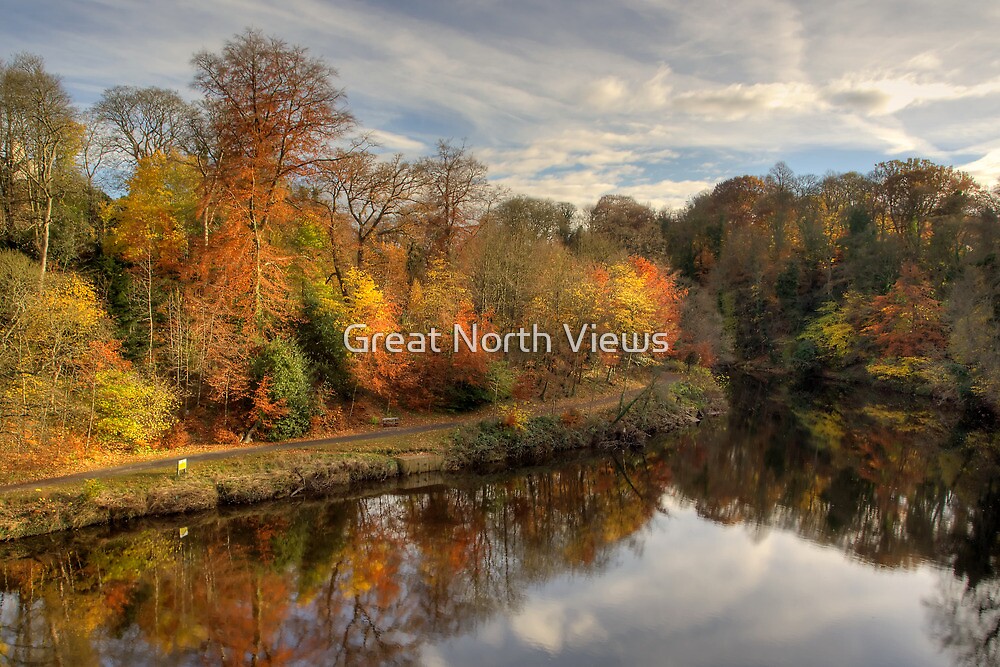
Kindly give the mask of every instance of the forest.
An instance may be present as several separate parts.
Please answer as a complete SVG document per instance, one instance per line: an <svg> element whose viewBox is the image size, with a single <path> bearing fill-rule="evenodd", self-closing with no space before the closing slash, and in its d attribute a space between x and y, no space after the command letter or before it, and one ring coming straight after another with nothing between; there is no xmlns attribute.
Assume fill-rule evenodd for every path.
<svg viewBox="0 0 1000 667"><path fill-rule="evenodd" d="M885 386L987 411L1000 407L1000 268L998 261L1000 188L987 189L959 170L917 158L877 163L871 172L802 176L779 163L765 175L729 178L677 210L658 210L624 195L603 195L591 208L515 194L487 180L487 167L466 144L445 138L424 156L387 155L352 114L332 67L302 48L248 29L214 52L198 52L191 59L193 102L172 89L112 86L88 109L77 108L59 78L36 56L18 55L0 65L0 450L22 461L183 445L193 441L281 440L340 429L365 416L397 410L464 411L491 403L546 400L575 394L584 382L613 383L668 356L677 368L737 366L754 372L786 375L806 386L820 378ZM348 353L344 329L361 322L373 333L452 331L455 324L503 335L534 324L554 332L594 324L598 333L664 332L671 343L667 354L575 351L560 338L543 354L456 351L446 339L443 354Z"/></svg>

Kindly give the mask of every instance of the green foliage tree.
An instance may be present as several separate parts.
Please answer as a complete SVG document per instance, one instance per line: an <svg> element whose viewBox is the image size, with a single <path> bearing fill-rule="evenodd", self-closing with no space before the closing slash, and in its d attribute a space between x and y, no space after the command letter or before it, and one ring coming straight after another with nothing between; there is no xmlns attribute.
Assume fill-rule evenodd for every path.
<svg viewBox="0 0 1000 667"><path fill-rule="evenodd" d="M254 424L250 430L266 425L266 437L274 441L299 437L308 430L312 411L312 386L307 358L293 341L277 338L264 346L258 353L252 363L250 373L258 387L266 383L267 391L266 399L272 404L282 406L281 414L276 418L266 414L257 405Z"/></svg>
<svg viewBox="0 0 1000 667"><path fill-rule="evenodd" d="M46 71L41 57L20 54L10 65L0 67L0 189L0 197L4 199L2 226L9 233L16 223L18 212L26 219L33 234L40 261L39 282L43 284L48 264L55 206L61 195L59 173L72 169L75 157L82 145L82 127L78 124L72 103L59 78Z"/></svg>
<svg viewBox="0 0 1000 667"><path fill-rule="evenodd" d="M303 321L296 331L296 339L300 348L307 357L317 380L342 396L347 396L350 389L350 374L348 360L348 353L343 342L344 329L349 324L343 305L328 285L306 284L303 294Z"/></svg>

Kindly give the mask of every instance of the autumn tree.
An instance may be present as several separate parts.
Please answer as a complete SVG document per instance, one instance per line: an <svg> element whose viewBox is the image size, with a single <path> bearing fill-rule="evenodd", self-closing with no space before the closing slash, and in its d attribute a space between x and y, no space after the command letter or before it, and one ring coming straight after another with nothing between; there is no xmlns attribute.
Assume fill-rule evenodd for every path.
<svg viewBox="0 0 1000 667"><path fill-rule="evenodd" d="M886 356L895 357L928 356L932 357L941 355L945 348L947 339L943 319L942 305L934 296L932 288L913 264L904 266L902 275L887 294L872 300L872 315L865 329Z"/></svg>
<svg viewBox="0 0 1000 667"><path fill-rule="evenodd" d="M528 323L527 312L540 287L546 283L551 273L558 270L562 263L553 256L565 250L560 241L570 235L570 225L574 210L570 205L526 197L514 197L500 203L483 221L474 239L466 246L462 262L472 281L473 296L478 312L491 312L496 326L505 333Z"/></svg>
<svg viewBox="0 0 1000 667"><path fill-rule="evenodd" d="M218 141L220 158L216 166L229 225L237 228L233 241L245 240L247 265L237 268L252 274L250 313L259 333L266 326L265 273L279 271L267 263L272 251L271 226L286 224L291 217L285 203L290 179L304 174L332 155L333 145L353 125L353 119L343 106L345 94L331 83L336 71L301 48L250 29L225 44L221 53L200 52L194 56L195 86L203 92L212 130Z"/></svg>
<svg viewBox="0 0 1000 667"><path fill-rule="evenodd" d="M974 249L964 260L964 272L952 287L948 301L948 320L952 326L949 349L954 358L973 370L975 377L972 390L987 402L1000 410L1000 260L1000 186L982 200L980 211L970 226L971 244Z"/></svg>
<svg viewBox="0 0 1000 667"><path fill-rule="evenodd" d="M109 332L108 319L94 286L74 273L53 273L42 288L37 284L38 265L19 253L4 250L0 255L0 293L4 306L0 312L0 415L9 422L1 430L15 434L18 444L32 443L47 445L54 434L64 435L68 430L82 435L87 429L85 416L91 403L80 399L83 388L93 386L93 378L86 375L93 369L92 352L95 346L107 340Z"/></svg>
<svg viewBox="0 0 1000 667"><path fill-rule="evenodd" d="M633 330L639 332L647 330L666 334L670 345L673 346L679 338L681 330L680 326L682 307L688 292L678 282L676 275L667 268L642 257L633 256L629 261L629 265L639 278L642 288L652 303L652 313L646 329L637 328ZM637 322L635 327L639 327L641 323Z"/></svg>
<svg viewBox="0 0 1000 667"><path fill-rule="evenodd" d="M135 371L110 368L97 372L94 378L95 394L92 429L94 437L106 446L134 448L152 443L161 437L176 420L177 398L170 390L155 379L147 379Z"/></svg>
<svg viewBox="0 0 1000 667"><path fill-rule="evenodd" d="M496 206L492 212L491 219L497 220L511 231L537 240L569 242L575 233L574 226L577 210L575 206L567 202L558 202L551 200L519 195L508 198Z"/></svg>
<svg viewBox="0 0 1000 667"><path fill-rule="evenodd" d="M777 259L787 255L792 248L788 247L797 240L799 228L796 223L799 213L798 209L806 198L799 196L803 183L784 162L778 162L769 172L764 180L766 192L757 205L766 211L765 216L769 224L771 236L770 250Z"/></svg>
<svg viewBox="0 0 1000 667"><path fill-rule="evenodd" d="M583 378L584 372L593 365L594 357L585 346L574 353L564 335L558 335L564 325L577 334L583 327L602 321L603 303L593 264L580 259L561 245L547 245L536 249L531 258L544 270L537 272L525 295L531 298L525 307L523 323L536 323L544 330L555 332L552 352L540 355L531 355L521 362L525 370L522 388L532 381L539 396L544 399L548 392L558 389L567 395L572 394Z"/></svg>
<svg viewBox="0 0 1000 667"><path fill-rule="evenodd" d="M903 240L912 257L919 258L932 233L932 225L935 218L959 211L969 202L976 188L974 181L969 175L949 167L944 167L925 160L911 158L905 161L896 160L879 163L870 176L876 185L874 190L877 216L882 233L893 233Z"/></svg>
<svg viewBox="0 0 1000 667"><path fill-rule="evenodd" d="M14 208L10 202L17 201L15 190L23 189L22 201L33 232L40 259L39 283L44 283L48 262L54 205L60 194L58 176L60 169L71 166L80 144L82 132L70 99L58 78L45 70L43 61L35 56L23 55L17 57L10 65L0 68L0 186L0 195L5 200L3 226L10 226Z"/></svg>
<svg viewBox="0 0 1000 667"><path fill-rule="evenodd" d="M492 357L479 346L474 351L460 341L456 351L454 327L458 326L472 339L476 330L479 336L494 331L487 315L475 311L465 275L442 259L438 258L431 261L423 279L415 281L411 291L408 311L404 321L411 331L427 332L434 328L440 332L440 354L414 354L410 369L408 397L417 399L414 404L436 405L450 409L467 409L489 400L486 377Z"/></svg>
<svg viewBox="0 0 1000 667"><path fill-rule="evenodd" d="M342 321L363 324L367 327L361 334L367 338L376 333L390 333L398 330L399 307L391 301L366 272L353 268L346 272L345 283L347 294L342 305ZM377 350L353 354L349 361L356 388L361 385L374 394L390 401L396 397L399 390L398 381L406 372L409 359L407 354L388 353L382 345Z"/></svg>
<svg viewBox="0 0 1000 667"><path fill-rule="evenodd" d="M631 197L619 195L604 195L590 211L588 222L589 230L610 240L619 248L630 254L652 257L662 256L664 244L660 226L656 214L649 206L641 204Z"/></svg>
<svg viewBox="0 0 1000 667"><path fill-rule="evenodd" d="M717 299L710 288L691 287L682 307L680 323L681 334L673 350L677 357L689 365L699 364L710 368L720 361L726 363L731 361L731 342L725 334L722 316L718 308Z"/></svg>
<svg viewBox="0 0 1000 667"><path fill-rule="evenodd" d="M728 179L720 183L713 189L711 196L714 212L723 223L726 229L735 228L759 227L763 221L758 203L766 194L767 186L764 180L754 176L740 176Z"/></svg>
<svg viewBox="0 0 1000 667"><path fill-rule="evenodd" d="M111 247L127 261L137 267L144 293L148 333L147 359L150 367L154 366L155 335L154 300L154 283L156 276L176 271L187 254L187 226L195 217L196 174L190 164L179 159L171 159L163 153L156 153L139 159L136 171L127 183L130 192L106 209L104 216L113 222Z"/></svg>
<svg viewBox="0 0 1000 667"><path fill-rule="evenodd" d="M703 193L693 198L682 211L664 215L661 220L668 255L672 264L686 276L705 283L721 252L723 222L713 210L714 206L710 193Z"/></svg>
<svg viewBox="0 0 1000 667"><path fill-rule="evenodd" d="M642 341L636 346L632 336L642 336L643 332L659 332L667 335L668 343L672 347L679 339L681 308L686 292L677 285L675 277L644 258L633 256L626 261L595 269L594 276L600 296L600 326L603 331L627 336L632 347L642 347ZM610 367L623 360L628 368L638 357L651 355L652 351L637 354L629 353L606 356L605 362Z"/></svg>

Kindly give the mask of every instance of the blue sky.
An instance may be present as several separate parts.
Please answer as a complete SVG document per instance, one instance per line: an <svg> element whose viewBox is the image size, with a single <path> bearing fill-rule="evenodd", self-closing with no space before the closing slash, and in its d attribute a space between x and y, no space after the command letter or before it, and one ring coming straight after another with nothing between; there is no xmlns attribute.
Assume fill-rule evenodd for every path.
<svg viewBox="0 0 1000 667"><path fill-rule="evenodd" d="M231 35L251 26L305 47L337 67L353 113L387 150L417 157L430 151L438 138L465 141L489 167L491 179L515 192L587 204L613 191L659 206L676 206L722 179L745 173L763 174L780 159L800 173L870 169L878 160L918 156L961 167L992 188L1000 175L1000 2L974 0L958 3L917 0L791 2L784 0L617 0L437 0L433 2L294 0L177 0L0 0L0 58L24 51L42 55L81 106L94 102L104 88L119 84L171 86L192 99L190 55L201 49L218 50Z"/></svg>

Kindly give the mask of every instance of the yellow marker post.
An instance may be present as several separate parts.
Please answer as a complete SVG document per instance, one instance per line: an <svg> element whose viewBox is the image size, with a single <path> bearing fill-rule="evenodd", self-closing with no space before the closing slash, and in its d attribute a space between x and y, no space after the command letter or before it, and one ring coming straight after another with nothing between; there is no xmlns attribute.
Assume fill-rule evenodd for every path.
<svg viewBox="0 0 1000 667"><path fill-rule="evenodd" d="M186 473L187 469L187 459L186 458L178 460L177 465L177 476L180 477L181 473Z"/></svg>
<svg viewBox="0 0 1000 667"><path fill-rule="evenodd" d="M184 538L188 536L188 527L181 527L179 530L179 537L183 539Z"/></svg>

